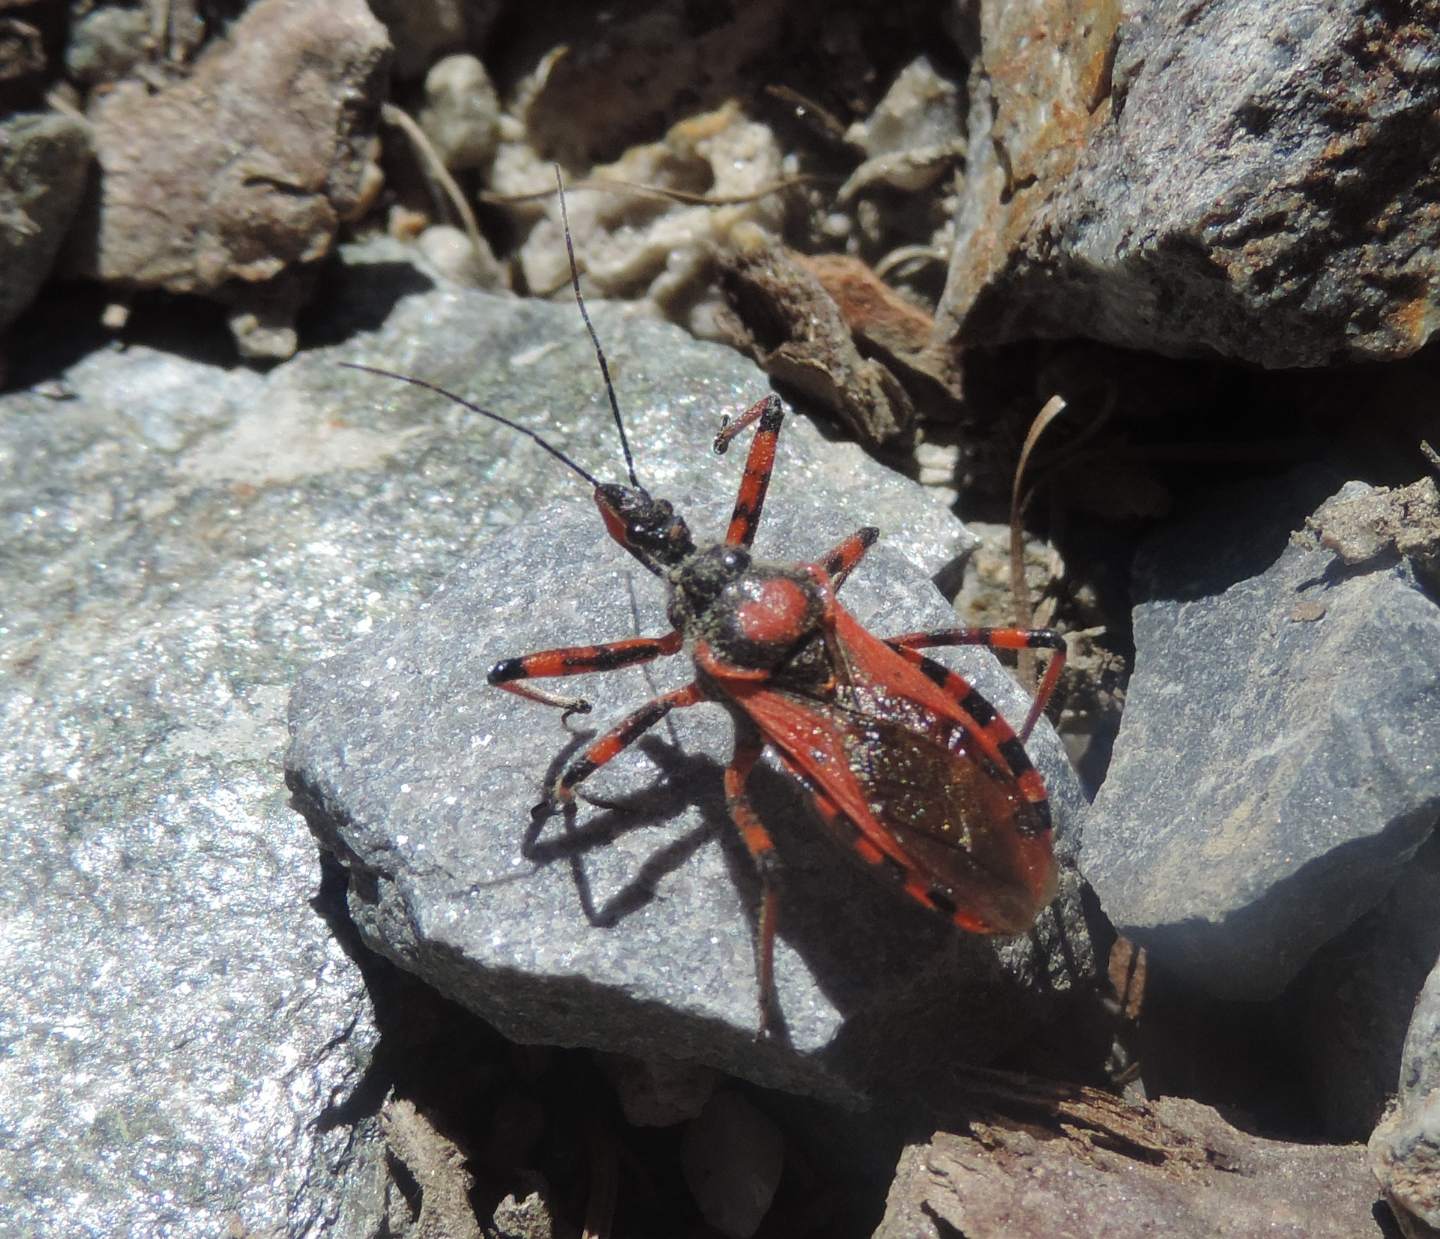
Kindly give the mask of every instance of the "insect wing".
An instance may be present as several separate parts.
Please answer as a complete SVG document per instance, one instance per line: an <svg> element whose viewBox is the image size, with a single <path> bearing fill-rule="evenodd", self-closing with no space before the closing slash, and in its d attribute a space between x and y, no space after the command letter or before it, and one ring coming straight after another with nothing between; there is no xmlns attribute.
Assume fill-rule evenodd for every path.
<svg viewBox="0 0 1440 1239"><path fill-rule="evenodd" d="M1054 867L1045 790L1024 757L1021 770L1011 730L998 716L981 723L923 673L837 607L835 630L837 687L828 700L759 685L734 684L733 696L796 771L837 808L843 821L824 819L840 840L896 874L913 897L949 915L959 926L975 932L1023 933L1054 895Z"/></svg>

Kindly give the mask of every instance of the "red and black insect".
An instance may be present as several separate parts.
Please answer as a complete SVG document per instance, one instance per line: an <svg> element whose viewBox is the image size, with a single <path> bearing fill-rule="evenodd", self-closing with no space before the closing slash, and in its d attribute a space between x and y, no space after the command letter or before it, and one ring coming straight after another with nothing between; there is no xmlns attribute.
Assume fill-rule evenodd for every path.
<svg viewBox="0 0 1440 1239"><path fill-rule="evenodd" d="M572 248L570 258L576 298L597 352L629 475L629 485L603 483L533 432L419 379L363 367L437 392L525 434L587 481L609 535L667 587L670 632L544 651L498 661L487 675L490 685L570 713L589 711L587 701L542 690L534 680L613 670L688 650L696 670L690 684L652 699L593 741L553 782L535 813L543 815L573 804L577 786L676 709L713 701L728 709L737 729L734 751L723 777L727 808L761 878L757 962L763 1030L773 1008L773 950L777 919L777 866L773 843L746 790L747 779L767 744L804 789L828 834L912 899L972 933L1024 933L1055 894L1048 794L1023 745L1053 691L1065 658L1065 641L1052 629L956 628L877 638L843 608L837 593L879 534L863 527L811 562L761 561L750 553L770 481L784 412L777 396L766 396L721 430L713 445L720 454L741 431L756 427L725 540L700 548L670 501L652 497L639 482L603 352L581 297ZM1053 652L1019 734L965 679L923 655L926 648L960 645Z"/></svg>

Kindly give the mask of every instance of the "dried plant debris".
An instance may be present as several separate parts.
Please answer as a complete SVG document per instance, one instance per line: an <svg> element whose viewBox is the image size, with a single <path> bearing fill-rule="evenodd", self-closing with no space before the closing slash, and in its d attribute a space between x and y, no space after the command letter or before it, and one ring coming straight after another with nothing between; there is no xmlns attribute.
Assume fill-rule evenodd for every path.
<svg viewBox="0 0 1440 1239"><path fill-rule="evenodd" d="M360 0L320 6L289 0L260 0L197 63L192 75L151 95L138 81L122 82L97 102L93 112L96 152L102 173L85 208L69 258L69 270L125 286L207 294L254 313L270 330L240 342L248 353L274 357L294 351L295 337L287 321L274 322L274 307L287 299L260 287L328 254L340 223L364 210L373 181L367 176L390 48L384 30Z"/></svg>
<svg viewBox="0 0 1440 1239"><path fill-rule="evenodd" d="M417 1209L408 1232L410 1239L482 1239L483 1232L469 1200L475 1181L465 1164L468 1156L453 1142L441 1134L410 1100L391 1098L380 1112L380 1123L391 1156L402 1165L418 1189Z"/></svg>
<svg viewBox="0 0 1440 1239"><path fill-rule="evenodd" d="M950 351L932 349L934 321L929 312L882 280L873 268L859 258L838 254L821 254L796 257L816 278L834 302L864 356L880 359L904 384L914 400L927 409L950 413L963 397L961 370Z"/></svg>
<svg viewBox="0 0 1440 1239"><path fill-rule="evenodd" d="M663 315L705 338L719 338L712 253L729 245L743 223L807 248L846 249L868 261L938 277L954 209L943 179L962 151L960 88L924 56L903 58L896 46L868 46L863 31L897 23L897 15L794 13L769 1L707 13L674 3L651 6L640 16L623 12L601 26L580 10L561 44L549 29L507 27L508 39L489 50L485 66L469 54L447 57L431 70L419 119L452 172L474 171L483 203L507 210L518 241L515 286L543 296L564 286L566 274L550 169L559 160L577 204L572 211L576 249L594 290L607 296L648 300ZM849 68L825 93L836 115L790 83L811 83L820 65ZM795 111L825 117L824 138L793 124ZM868 164L838 201L835 193L850 171ZM932 300L940 288L933 279L925 294Z"/></svg>
<svg viewBox="0 0 1440 1239"><path fill-rule="evenodd" d="M750 119L736 104L729 104L673 125L661 140L629 148L616 162L594 167L567 196L574 247L585 272L587 290L608 297L646 297L665 315L702 337L715 337L719 301L713 286L713 254L747 224L775 233L783 220L784 204L776 191L787 177L784 158L771 129ZM495 196L534 196L528 210L538 218L517 253L523 285L542 295L568 284L568 268L551 163L524 140L502 142L490 175ZM693 196L692 203L678 202L645 187Z"/></svg>
<svg viewBox="0 0 1440 1239"><path fill-rule="evenodd" d="M1055 1087L1047 1098L1044 1084L1022 1082L995 1098L991 1118L972 1120L963 1134L942 1132L903 1153L877 1239L938 1239L949 1234L1085 1236L1102 1234L1122 1239L1160 1234L1181 1237L1280 1235L1301 1239L1346 1239L1379 1232L1372 1218L1375 1190L1366 1173L1362 1145L1305 1145L1270 1141L1235 1128L1208 1106L1177 1098L1132 1105L1099 1090Z"/></svg>
<svg viewBox="0 0 1440 1239"><path fill-rule="evenodd" d="M906 440L914 419L914 408L909 395L889 367L861 355L836 302L803 259L778 244L753 236L750 244L730 250L720 258L720 283L735 317L734 341L753 356L779 386L798 392L845 424L862 442L872 447L892 446Z"/></svg>
<svg viewBox="0 0 1440 1239"><path fill-rule="evenodd" d="M515 55L533 55L533 67L516 92L511 108L533 148L574 168L602 162L659 131L665 120L712 111L730 98L743 95L747 66L786 41L786 6L778 0L753 0L738 5L651 4L602 21L585 6L572 10L573 26L565 31L536 22L520 39L543 42L532 51L522 46Z"/></svg>

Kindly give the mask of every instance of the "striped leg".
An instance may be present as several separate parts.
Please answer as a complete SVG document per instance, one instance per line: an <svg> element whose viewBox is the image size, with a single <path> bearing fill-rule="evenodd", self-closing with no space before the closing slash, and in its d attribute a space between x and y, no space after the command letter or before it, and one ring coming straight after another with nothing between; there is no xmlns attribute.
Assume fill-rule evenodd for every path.
<svg viewBox="0 0 1440 1239"><path fill-rule="evenodd" d="M817 562L829 577L833 588L838 590L852 571L879 537L879 530L874 527L863 527L837 545Z"/></svg>
<svg viewBox="0 0 1440 1239"><path fill-rule="evenodd" d="M648 730L663 719L673 708L690 706L708 699L696 682L685 687L654 698L595 741L566 768L548 791L546 801L537 807L538 812L573 803L575 787L602 766L612 760Z"/></svg>
<svg viewBox="0 0 1440 1239"><path fill-rule="evenodd" d="M911 633L885 639L887 644L908 657L921 649L942 646L980 645L995 649L1050 649L1052 653L1024 724L1017 735L1022 742L1028 738L1053 693L1066 660L1067 650L1064 638L1059 632L1047 629L983 628L960 628L927 632ZM974 691L961 677L953 677L963 683L968 694ZM923 660L917 656L909 659L919 665Z"/></svg>
<svg viewBox="0 0 1440 1239"><path fill-rule="evenodd" d="M765 741L747 725L738 732L731 762L724 776L727 809L754 863L761 882L761 898L757 930L756 961L760 1011L760 1036L768 1035L775 1006L773 979L773 961L778 905L775 875L777 867L773 841L761 821L744 789L749 776L763 751Z"/></svg>
<svg viewBox="0 0 1440 1239"><path fill-rule="evenodd" d="M564 709L566 718L573 713L588 713L591 707L584 698L553 693L524 684L524 680L606 671L641 663L678 652L682 646L681 634L677 630L659 638L639 637L602 644L552 649L496 662L487 675L488 683L529 700Z"/></svg>
<svg viewBox="0 0 1440 1239"><path fill-rule="evenodd" d="M734 422L724 424L714 440L714 451L722 455L731 441L744 429L758 420L759 426L750 449L725 542L731 545L750 546L754 539L774 465L777 439L784 415L783 406L778 397L772 394L758 401Z"/></svg>

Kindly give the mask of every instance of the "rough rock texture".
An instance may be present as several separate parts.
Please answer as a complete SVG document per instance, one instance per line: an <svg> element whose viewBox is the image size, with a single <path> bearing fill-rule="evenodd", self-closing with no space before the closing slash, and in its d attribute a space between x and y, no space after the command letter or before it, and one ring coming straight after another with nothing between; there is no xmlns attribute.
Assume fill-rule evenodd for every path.
<svg viewBox="0 0 1440 1239"><path fill-rule="evenodd" d="M967 1134L938 1133L929 1143L910 1147L903 1154L876 1239L943 1239L947 1236L1045 1236L1049 1239L1139 1239L1160 1234L1186 1239L1248 1239L1258 1235L1303 1239L1355 1239L1386 1234L1373 1216L1374 1190L1365 1173L1363 1147L1290 1144L1266 1140L1230 1126L1213 1108L1172 1097L1134 1107L1092 1091L1072 1096L1055 1108L1060 1122L973 1121Z"/></svg>
<svg viewBox="0 0 1440 1239"><path fill-rule="evenodd" d="M72 271L121 284L228 296L288 323L296 307L271 291L257 290L248 298L244 286L273 280L297 264L312 262L330 251L338 225L363 205L376 119L384 93L389 46L384 29L361 0L316 6L301 0L260 0L198 61L191 76L153 95L140 82L123 82L98 102L93 115L96 153L101 169L96 191L84 208L69 260ZM255 351L284 354L287 348L267 338Z"/></svg>
<svg viewBox="0 0 1440 1239"><path fill-rule="evenodd" d="M1368 1146L1372 1166L1405 1231L1413 1239L1424 1239L1440 1230L1440 963L1427 980L1415 1007L1404 1049L1396 1108L1375 1131Z"/></svg>
<svg viewBox="0 0 1440 1239"><path fill-rule="evenodd" d="M369 382L315 354L259 378L135 346L92 354L56 376L74 398L57 401L24 391L0 397L0 821L0 1045L0 1102L6 1151L0 1157L0 1230L34 1236L368 1233L384 1168L371 1125L335 1125L327 1109L347 1099L367 1066L375 1035L361 977L312 904L320 874L313 841L288 806L281 765L285 701L297 669L388 615L454 565L487 492L478 468L438 423L376 413ZM387 264L346 289L344 305L374 317L419 280L411 270ZM398 313L378 349L398 357L428 321L426 312Z"/></svg>
<svg viewBox="0 0 1440 1239"><path fill-rule="evenodd" d="M1384 900L1341 936L1318 951L1294 985L1301 1030L1300 1045L1308 1066L1315 1101L1330 1138L1345 1141L1365 1141L1380 1119L1401 1075L1401 1058L1417 997L1440 956L1440 834L1435 835L1416 853Z"/></svg>
<svg viewBox="0 0 1440 1239"><path fill-rule="evenodd" d="M90 131L86 123L58 113L14 116L0 124L0 273L0 332L10 325L28 305L48 275L75 214L84 190L90 153Z"/></svg>
<svg viewBox="0 0 1440 1239"><path fill-rule="evenodd" d="M1440 183L1440 2L1415 0L1389 6L1361 0L1318 6L1303 0L1207 0L1199 4L1026 1L974 6L981 56L971 78L969 162L953 260L936 336L945 347L987 345L1036 336L1082 335L1133 348L1183 355L1217 354L1276 367L1404 357L1421 348L1440 324L1440 220L1432 206Z"/></svg>
<svg viewBox="0 0 1440 1239"><path fill-rule="evenodd" d="M731 751L730 719L715 705L680 711L585 786L606 804L526 831L544 779L581 744L552 711L484 685L495 660L549 646L664 630L657 583L605 536L584 484L511 433L448 409L431 395L375 380L368 398L423 421L463 420L490 466L493 505L504 505L515 526L475 547L467 564L421 610L310 671L295 690L290 776L314 829L351 870L351 910L365 940L520 1041L592 1045L645 1058L692 1059L765 1083L853 1098L861 1088L894 1089L960 1056L978 1058L1016 1047L1043 1016L1066 1009L1095 967L1072 874L1033 937L997 942L953 933L839 856L799 808L792 783L767 770L755 776L758 805L776 833L785 869L777 977L789 1038L758 1045L752 914L757 880L725 817L719 768ZM762 555L817 554L870 520L888 535L845 586L846 604L880 631L952 624L953 614L927 581L967 536L925 492L867 460L853 444L826 444L802 417L788 419L756 551ZM441 345L374 357L520 416L601 476L621 476L619 453L584 336L570 307L501 303L477 294L436 310ZM718 419L764 391L761 373L731 352L643 322L601 321L644 484L681 504L701 539L718 537L729 514L743 461L709 454ZM571 724L589 735L688 674L682 657L577 683L596 710ZM1062 828L1074 832L1080 796L1052 732L1041 726L1029 747L1051 783ZM1022 716L1025 698L987 654L962 662L1010 717ZM511 367L476 372L467 342Z"/></svg>
<svg viewBox="0 0 1440 1239"><path fill-rule="evenodd" d="M1304 519L1335 486L1330 477L1309 473L1220 497L1212 509L1154 538L1136 563L1136 665L1110 771L1087 824L1082 867L1119 932L1150 949L1151 959L1220 998L1259 999L1276 995L1316 950L1380 901L1434 826L1440 811L1440 663L1440 607L1416 587L1404 564L1350 566L1321 544ZM1369 489L1354 483L1339 493L1345 501Z"/></svg>

